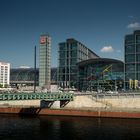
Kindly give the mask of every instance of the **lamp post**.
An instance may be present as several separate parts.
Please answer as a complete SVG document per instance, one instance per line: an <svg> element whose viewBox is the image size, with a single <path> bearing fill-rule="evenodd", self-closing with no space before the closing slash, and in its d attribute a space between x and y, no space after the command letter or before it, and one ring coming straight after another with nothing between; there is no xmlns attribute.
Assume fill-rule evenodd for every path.
<svg viewBox="0 0 140 140"><path fill-rule="evenodd" d="M34 94L36 91L36 47L35 45L34 52Z"/></svg>

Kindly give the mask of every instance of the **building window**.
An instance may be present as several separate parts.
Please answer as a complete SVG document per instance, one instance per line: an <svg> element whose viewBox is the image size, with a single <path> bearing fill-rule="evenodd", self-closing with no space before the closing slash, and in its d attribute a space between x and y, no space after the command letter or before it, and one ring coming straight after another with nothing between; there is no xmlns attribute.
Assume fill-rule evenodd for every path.
<svg viewBox="0 0 140 140"><path fill-rule="evenodd" d="M140 35L137 35L136 38L136 43L140 43Z"/></svg>
<svg viewBox="0 0 140 140"><path fill-rule="evenodd" d="M129 46L125 46L125 52L128 53L135 53L135 46L133 45L127 45Z"/></svg>
<svg viewBox="0 0 140 140"><path fill-rule="evenodd" d="M137 62L140 62L140 54L137 54L136 56Z"/></svg>
<svg viewBox="0 0 140 140"><path fill-rule="evenodd" d="M135 71L135 65L134 64L130 64L128 65L127 63L126 68L126 72L130 72Z"/></svg>
<svg viewBox="0 0 140 140"><path fill-rule="evenodd" d="M140 73L140 64L137 64L137 71L139 71Z"/></svg>
<svg viewBox="0 0 140 140"><path fill-rule="evenodd" d="M140 44L137 44L136 47L136 52L139 53L140 53Z"/></svg>
<svg viewBox="0 0 140 140"><path fill-rule="evenodd" d="M134 36L132 35L128 35L127 37L126 35L125 44L133 44L134 42Z"/></svg>
<svg viewBox="0 0 140 140"><path fill-rule="evenodd" d="M135 55L131 54L127 54L125 57L125 62L128 63L135 62Z"/></svg>
<svg viewBox="0 0 140 140"><path fill-rule="evenodd" d="M135 78L135 73L127 73L126 75L126 79L129 80L130 79L134 80Z"/></svg>

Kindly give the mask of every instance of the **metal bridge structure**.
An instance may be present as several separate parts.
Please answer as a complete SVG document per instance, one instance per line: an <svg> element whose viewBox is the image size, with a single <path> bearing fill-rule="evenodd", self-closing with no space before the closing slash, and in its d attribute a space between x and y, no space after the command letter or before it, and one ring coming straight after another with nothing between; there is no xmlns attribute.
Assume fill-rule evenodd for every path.
<svg viewBox="0 0 140 140"><path fill-rule="evenodd" d="M59 93L55 92L57 93L0 93L0 101L10 101L14 100L12 101L19 100L39 100L54 101L72 101L74 98L74 94L72 93Z"/></svg>

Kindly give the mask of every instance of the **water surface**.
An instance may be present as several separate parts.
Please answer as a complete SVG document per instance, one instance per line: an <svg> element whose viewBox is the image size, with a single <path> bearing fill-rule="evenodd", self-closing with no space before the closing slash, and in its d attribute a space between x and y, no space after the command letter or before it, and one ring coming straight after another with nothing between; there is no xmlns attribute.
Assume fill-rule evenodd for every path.
<svg viewBox="0 0 140 140"><path fill-rule="evenodd" d="M30 116L6 115L0 115L0 140L69 140L121 140L140 140L140 119L120 119L102 118L80 117L71 117L49 116L39 116L41 117Z"/></svg>

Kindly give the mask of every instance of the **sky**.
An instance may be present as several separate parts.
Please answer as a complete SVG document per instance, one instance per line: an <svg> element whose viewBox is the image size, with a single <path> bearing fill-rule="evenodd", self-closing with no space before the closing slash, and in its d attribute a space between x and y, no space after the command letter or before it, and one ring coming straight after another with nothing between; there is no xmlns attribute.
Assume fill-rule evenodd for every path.
<svg viewBox="0 0 140 140"><path fill-rule="evenodd" d="M17 68L21 66L25 66L34 67L34 47L37 46L37 65L38 67L39 51L39 39L40 35L48 32L52 39L51 62L52 67L58 67L58 43L66 41L67 38L74 38L82 43L101 57L108 58L112 58L124 61L124 36L127 34L131 34L135 30L140 29L140 0L0 0L0 61L6 62L10 63L12 68Z"/></svg>

